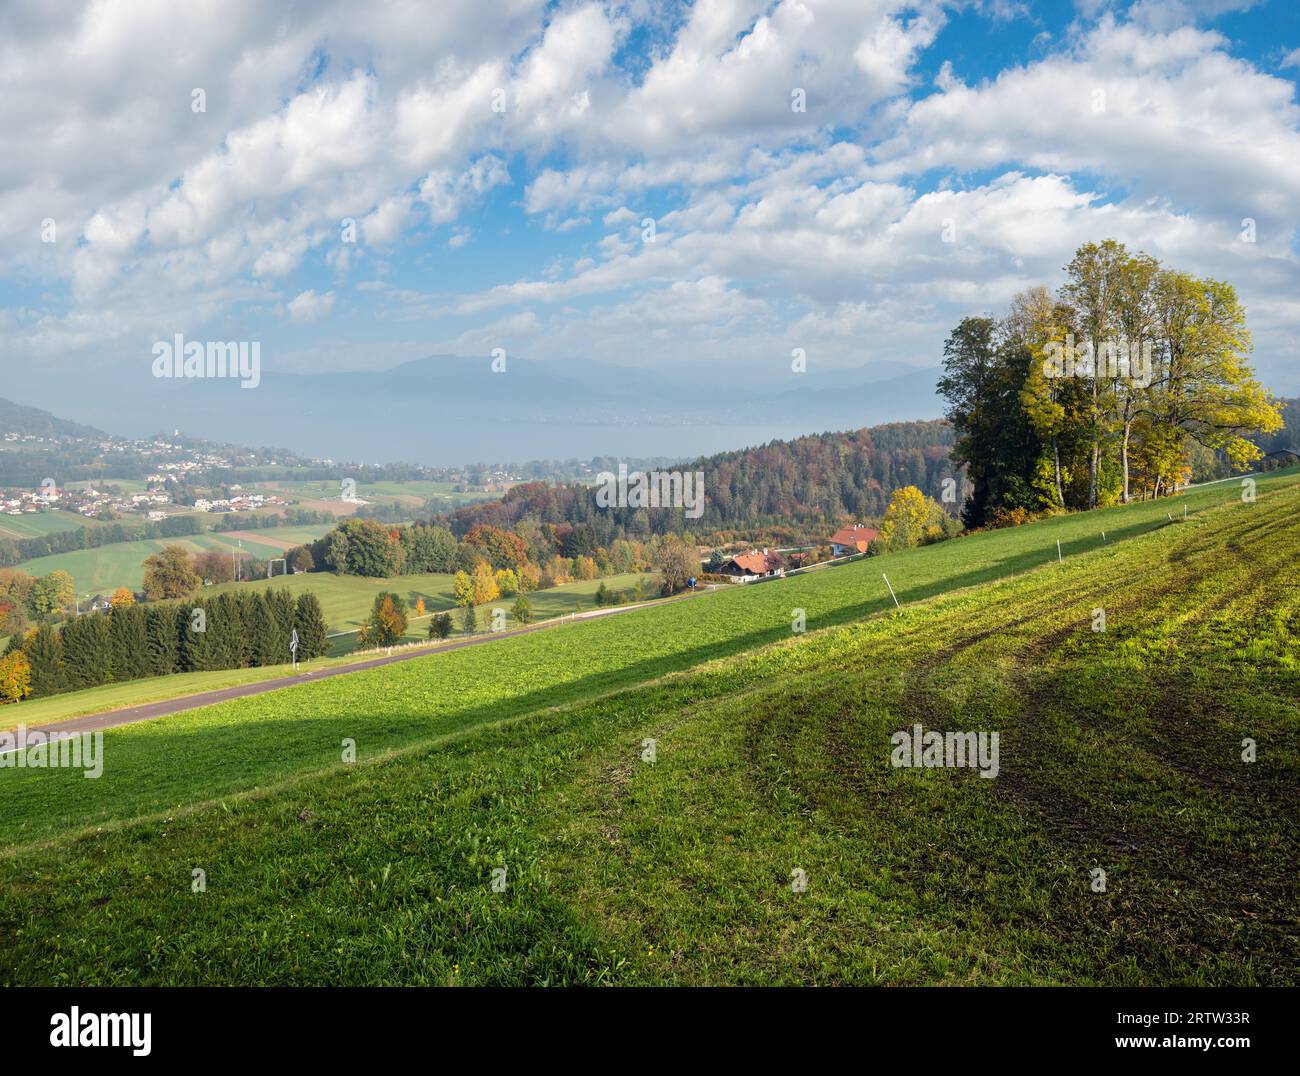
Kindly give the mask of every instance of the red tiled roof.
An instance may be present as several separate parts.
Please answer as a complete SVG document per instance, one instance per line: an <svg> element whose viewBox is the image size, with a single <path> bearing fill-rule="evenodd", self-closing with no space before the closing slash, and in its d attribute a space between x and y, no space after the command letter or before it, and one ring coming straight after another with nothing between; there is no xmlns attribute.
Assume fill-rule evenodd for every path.
<svg viewBox="0 0 1300 1076"><path fill-rule="evenodd" d="M855 526L842 528L828 539L830 544L857 548L859 552L865 552L871 541L875 540L878 535L878 530L860 525Z"/></svg>
<svg viewBox="0 0 1300 1076"><path fill-rule="evenodd" d="M752 550L750 553L736 555L732 558L732 562L747 574L762 574L780 567L780 558L775 554L768 554Z"/></svg>

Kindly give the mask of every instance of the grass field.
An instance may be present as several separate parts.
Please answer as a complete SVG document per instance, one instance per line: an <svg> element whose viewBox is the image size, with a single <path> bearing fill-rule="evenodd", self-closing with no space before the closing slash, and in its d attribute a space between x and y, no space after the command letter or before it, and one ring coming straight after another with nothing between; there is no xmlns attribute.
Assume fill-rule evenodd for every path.
<svg viewBox="0 0 1300 1076"><path fill-rule="evenodd" d="M102 525L99 521L87 518L75 512L52 510L28 514L17 515L0 514L0 539L20 539L43 536L48 534L88 527L94 527Z"/></svg>
<svg viewBox="0 0 1300 1076"><path fill-rule="evenodd" d="M196 694L211 690L258 682L291 674L290 665L188 673L91 688L28 701L20 707L0 710L0 731L11 729L21 722L30 726ZM244 588L265 589L269 587L289 589L295 595L309 589L316 592L333 623L360 623L368 613L375 593L402 581L406 586L396 588L409 597L413 593L423 593L431 610L451 608L450 576L439 575L406 577L402 580L368 580L324 573L284 577L238 585ZM584 610L596 608L592 598L600 581L576 582L531 595L535 620L541 621L567 615L580 605ZM303 666L313 669L354 663L370 655L355 656L355 636L344 635L331 641L331 656ZM630 590L642 578L654 597L657 576L630 574L607 577L604 581L612 589ZM403 642L426 642L429 618L414 620ZM480 611L481 632L489 632L491 607L500 604L509 612L513 599L487 606ZM409 588L412 579L424 581L416 592ZM458 625L453 633L453 640L464 637ZM204 593L233 588L233 583ZM508 627L517 626L511 617Z"/></svg>
<svg viewBox="0 0 1300 1076"><path fill-rule="evenodd" d="M1300 784L1300 582L1294 570L1300 487L1278 476L1259 483L1259 502L1244 505L1231 484L1193 492L1190 522L1168 525L1169 503L1074 516L515 638L107 732L104 777L92 782L68 771L0 769L0 981L222 983L1296 983L1296 797ZM1001 732L1001 770L993 781L964 770L899 770L889 766L890 733L912 726ZM342 739L356 739L360 763L340 762ZM809 634L791 637L793 610L805 609ZM879 577L884 570L905 606L896 613ZM1241 762L1242 738L1258 741L1258 761ZM807 892L791 892L793 869L807 871ZM206 871L207 892L191 892L192 869ZM488 884L496 867L508 870L504 893ZM1107 610L1107 631L1091 631L1097 607ZM646 739L656 740L657 761L640 761ZM1099 867L1109 880L1100 894L1089 883Z"/></svg>
<svg viewBox="0 0 1300 1076"><path fill-rule="evenodd" d="M236 588L289 589L295 596L305 591L313 591L320 600L331 633L355 631L368 618L376 594L386 591L397 593L407 604L408 616L412 616L416 602L423 598L427 613L455 609L451 574L433 573L376 579L356 576L339 576L332 573L304 573L297 575L239 584L224 584L211 592ZM544 619L594 607L594 595L602 581L612 590L631 590L639 579L645 579L649 597L653 595L654 575L631 573L593 581L575 582L529 595L535 619ZM427 634L427 619L413 620L406 639L424 639ZM486 619L490 607L500 605L508 611L515 600L511 596L491 603L479 612ZM352 647L352 640L344 640L341 645Z"/></svg>
<svg viewBox="0 0 1300 1076"><path fill-rule="evenodd" d="M19 570L38 576L57 569L68 571L72 575L78 595L110 592L121 585L138 592L142 585L145 559L169 545L179 545L192 552L213 549L234 554L238 552L240 537L221 533L205 533L182 538L138 540L32 559L18 565ZM285 542L298 544L326 533L330 527L323 525L315 527L269 528L252 532L250 537L242 537L244 556L262 559L283 556Z"/></svg>
<svg viewBox="0 0 1300 1076"><path fill-rule="evenodd" d="M409 509L420 509L428 501L443 502L443 509L477 501L499 498L501 492L485 493L454 492L453 483L434 481L417 480L408 482L359 483L356 488L357 496L370 503L396 505ZM322 511L333 510L340 514L350 514L355 508L340 501L341 483L337 481L282 480L282 481L255 483L259 490L278 493L299 500L303 506Z"/></svg>

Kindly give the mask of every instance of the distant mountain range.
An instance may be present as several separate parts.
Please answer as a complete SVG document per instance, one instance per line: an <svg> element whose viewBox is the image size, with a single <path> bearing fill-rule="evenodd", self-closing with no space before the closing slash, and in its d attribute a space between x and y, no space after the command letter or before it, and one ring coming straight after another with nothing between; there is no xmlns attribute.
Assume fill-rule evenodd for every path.
<svg viewBox="0 0 1300 1076"><path fill-rule="evenodd" d="M178 427L189 435L226 443L283 445L304 455L373 462L405 461L455 466L472 460L592 457L598 455L688 457L826 430L852 429L895 420L938 418L943 410L934 390L939 371L892 364L795 374L786 362L755 362L739 366L670 366L665 370L648 370L587 361L533 361L508 357L505 372L493 372L489 358L433 356L380 371L283 375L267 364L259 388L242 390L235 381L154 379L144 367L67 379L43 405L80 420L109 426L113 432L137 437Z"/></svg>

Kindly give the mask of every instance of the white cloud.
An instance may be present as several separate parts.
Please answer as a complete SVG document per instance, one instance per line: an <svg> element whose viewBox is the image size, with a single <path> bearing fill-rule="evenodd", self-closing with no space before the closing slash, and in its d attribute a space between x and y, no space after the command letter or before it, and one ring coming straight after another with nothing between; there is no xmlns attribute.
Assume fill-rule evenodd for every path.
<svg viewBox="0 0 1300 1076"><path fill-rule="evenodd" d="M1209 20L1247 4L1230 0L1141 0L1125 18L1100 5L992 79L975 82L944 64L931 85L920 85L918 62L937 41L947 13L938 0L718 0L693 4L679 25L656 10L651 42L636 38L637 71L617 65L644 4L517 0L484 19L480 0L452 0L420 10L323 0L289 21L258 5L88 6L72 17L34 7L8 22L0 46L0 276L68 295L39 308L0 307L1 355L50 354L199 325L204 318L264 316L298 326L328 316L355 276L358 304L388 304L451 351L506 337L544 357L615 351L651 364L665 354L736 357L811 340L825 361L860 362L864 347L908 361L933 362L944 331L961 314L1002 304L1017 288L1054 280L1075 244L1111 235L1183 266L1236 281L1275 369L1300 355L1284 330L1300 289L1294 208L1300 201L1300 114L1294 82L1247 62ZM553 249L492 263L490 283L470 288L436 259L467 266L499 236L498 207L512 202ZM986 0L977 9L997 23L1027 17L1016 0ZM297 278L323 264L335 290L319 293ZM56 218L60 242L39 243L38 223ZM1258 243L1238 239L1244 217L1258 222ZM358 222L357 244L340 242L345 217ZM206 89L207 112L190 109L195 86ZM642 217L655 218L655 243L641 240ZM1300 49L1283 56L1281 69L1300 67ZM793 90L805 94L806 112L791 109ZM942 242L945 221L956 226L957 243Z"/></svg>
<svg viewBox="0 0 1300 1076"><path fill-rule="evenodd" d="M302 292L287 304L286 308L290 322L297 324L311 323L325 319L332 313L335 303L335 293L332 291L319 294L312 290Z"/></svg>

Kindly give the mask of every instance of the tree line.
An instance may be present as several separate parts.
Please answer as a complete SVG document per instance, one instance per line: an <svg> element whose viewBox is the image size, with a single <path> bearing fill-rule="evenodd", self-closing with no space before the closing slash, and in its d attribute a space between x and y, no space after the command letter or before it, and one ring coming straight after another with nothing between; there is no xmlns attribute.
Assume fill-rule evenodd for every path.
<svg viewBox="0 0 1300 1076"><path fill-rule="evenodd" d="M639 571L657 564L660 547L668 538L657 536L646 542L616 538L608 546L600 545L597 529L589 524L543 523L531 518L521 520L512 530L484 523L474 524L460 539L447 527L436 522L389 526L353 517L346 520L328 534L306 547L287 553L289 563L300 570L319 570L378 578L427 573L467 574L485 570L507 591L544 589L571 581L595 579L603 575Z"/></svg>
<svg viewBox="0 0 1300 1076"><path fill-rule="evenodd" d="M500 500L463 507L436 521L460 537L480 525L513 530L526 521L590 530L594 545L610 548L616 540L647 540L654 537L688 533L707 545L730 539L723 532L751 528L792 527L791 540L816 540L832 524L882 517L894 490L911 485L938 500L947 478L962 484L963 478L948 458L955 433L947 420L890 424L846 432L833 432L771 442L762 446L712 455L676 465L681 471L702 471L706 508L700 519L689 519L682 508L639 509L598 506L593 487L577 483L527 482L512 487Z"/></svg>
<svg viewBox="0 0 1300 1076"><path fill-rule="evenodd" d="M227 592L188 603L151 603L143 606L124 599L108 611L87 613L56 628L46 622L10 640L0 659L0 701L7 702L179 672L217 670L285 664L292 660L290 645L294 631L298 636L297 660L304 661L325 655L328 649L326 622L318 598L308 591L296 599L286 590L254 592Z"/></svg>
<svg viewBox="0 0 1300 1076"><path fill-rule="evenodd" d="M970 527L1054 511L1084 509L1173 493L1188 481L1197 453L1220 454L1237 469L1260 457L1259 436L1282 428L1281 413L1246 361L1251 345L1244 310L1231 284L1168 268L1149 255L1129 252L1122 243L1110 240L1082 245L1065 269L1066 281L1055 294L1042 286L1016 296L1005 317L967 317L951 332L944 347L944 375L938 386L957 436L952 458L966 467L970 484L962 515Z"/></svg>

